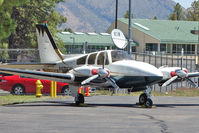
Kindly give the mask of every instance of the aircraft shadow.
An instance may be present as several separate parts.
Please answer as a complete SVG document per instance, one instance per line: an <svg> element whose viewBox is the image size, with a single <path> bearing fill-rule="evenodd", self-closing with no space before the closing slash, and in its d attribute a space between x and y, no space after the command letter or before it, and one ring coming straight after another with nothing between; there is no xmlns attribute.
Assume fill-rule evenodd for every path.
<svg viewBox="0 0 199 133"><path fill-rule="evenodd" d="M41 102L34 102L23 104L24 103L13 104L5 105L3 106L10 107L32 107L36 106L34 107L43 106L53 106L60 107L58 106L65 107L104 107L102 106L107 107L114 107L131 108L143 108L142 106L134 104L115 104L109 103L111 104L107 103L88 103L81 105L78 106L73 103L64 101L43 101ZM185 107L199 107L199 104L177 104L173 103L175 104L154 104L153 108L168 108Z"/></svg>

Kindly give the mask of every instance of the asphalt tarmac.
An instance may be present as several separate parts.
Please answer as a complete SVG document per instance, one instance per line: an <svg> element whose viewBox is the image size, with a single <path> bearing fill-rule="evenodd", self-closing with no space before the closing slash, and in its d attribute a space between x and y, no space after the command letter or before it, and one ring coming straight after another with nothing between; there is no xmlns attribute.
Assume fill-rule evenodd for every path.
<svg viewBox="0 0 199 133"><path fill-rule="evenodd" d="M154 103L156 107L149 109L140 107L135 104L139 97L123 96L94 96L86 98L87 105L82 106L78 107L70 103L74 102L72 97L64 100L56 100L44 102L40 102L20 104L0 106L0 133L69 133L195 133L199 131L199 97L152 97Z"/></svg>

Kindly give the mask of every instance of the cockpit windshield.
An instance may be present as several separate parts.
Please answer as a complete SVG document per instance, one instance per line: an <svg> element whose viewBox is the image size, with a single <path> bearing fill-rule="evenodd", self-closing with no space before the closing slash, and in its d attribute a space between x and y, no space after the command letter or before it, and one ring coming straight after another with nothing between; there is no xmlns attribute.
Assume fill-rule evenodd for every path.
<svg viewBox="0 0 199 133"><path fill-rule="evenodd" d="M124 51L119 50L115 51L111 51L112 61L113 62L119 61L122 60L132 60L133 58L127 53Z"/></svg>

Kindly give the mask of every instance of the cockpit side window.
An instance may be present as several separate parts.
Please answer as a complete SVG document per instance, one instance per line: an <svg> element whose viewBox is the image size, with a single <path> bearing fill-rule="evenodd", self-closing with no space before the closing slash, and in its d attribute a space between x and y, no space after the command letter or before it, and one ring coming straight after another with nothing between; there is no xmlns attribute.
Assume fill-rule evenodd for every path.
<svg viewBox="0 0 199 133"><path fill-rule="evenodd" d="M82 57L78 59L77 60L77 65L82 65L86 63L86 61L87 55Z"/></svg>
<svg viewBox="0 0 199 133"><path fill-rule="evenodd" d="M112 62L120 61L121 60L131 60L134 59L130 56L132 55L130 55L124 51L113 51L111 52Z"/></svg>
<svg viewBox="0 0 199 133"><path fill-rule="evenodd" d="M88 64L95 64L95 61L97 53L93 54L92 53L89 57L88 62Z"/></svg>
<svg viewBox="0 0 199 133"><path fill-rule="evenodd" d="M98 56L97 63L98 65L102 65L104 61L104 52L101 52ZM105 56L106 59L105 64L106 65L110 64L108 62L108 56L109 55L105 54L106 58Z"/></svg>

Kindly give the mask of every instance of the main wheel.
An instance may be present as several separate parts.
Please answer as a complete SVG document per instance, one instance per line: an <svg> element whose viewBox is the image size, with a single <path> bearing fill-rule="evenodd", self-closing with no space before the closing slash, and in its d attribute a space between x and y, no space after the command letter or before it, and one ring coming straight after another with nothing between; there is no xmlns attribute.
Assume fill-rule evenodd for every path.
<svg viewBox="0 0 199 133"><path fill-rule="evenodd" d="M71 90L67 87L69 86L64 86L62 89L61 94L62 92L62 95L70 96L71 94Z"/></svg>
<svg viewBox="0 0 199 133"><path fill-rule="evenodd" d="M140 105L144 105L146 103L147 99L147 95L144 93L140 95L139 99L139 103Z"/></svg>
<svg viewBox="0 0 199 133"><path fill-rule="evenodd" d="M18 84L18 85L13 86L12 93L12 94L17 95L21 95L25 94L25 88L21 85Z"/></svg>
<svg viewBox="0 0 199 133"><path fill-rule="evenodd" d="M153 101L149 98L147 99L145 104L146 108L151 108L153 104Z"/></svg>
<svg viewBox="0 0 199 133"><path fill-rule="evenodd" d="M76 102L76 106L77 105L84 103L85 99L84 101L84 97L83 94L78 94Z"/></svg>

